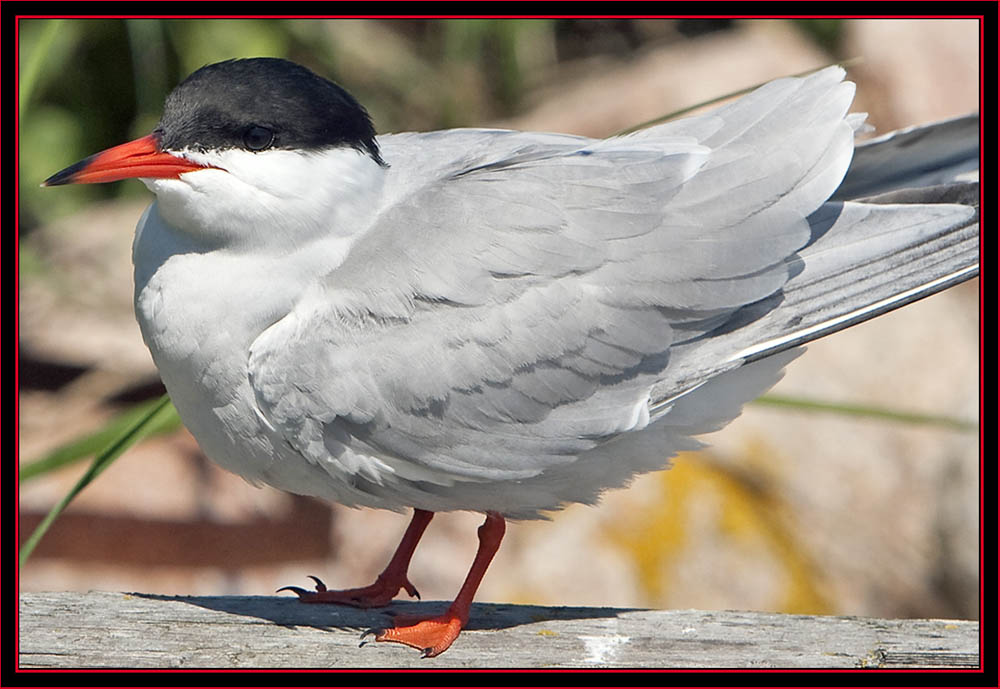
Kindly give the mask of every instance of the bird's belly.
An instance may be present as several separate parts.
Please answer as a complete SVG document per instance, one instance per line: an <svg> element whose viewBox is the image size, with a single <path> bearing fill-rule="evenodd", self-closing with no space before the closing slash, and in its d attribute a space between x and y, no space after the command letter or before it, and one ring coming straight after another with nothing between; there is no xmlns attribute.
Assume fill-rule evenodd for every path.
<svg viewBox="0 0 1000 689"><path fill-rule="evenodd" d="M145 340L172 401L185 425L198 441L206 455L227 469L253 482L261 481L268 466L273 460L274 449L263 420L253 410L252 394L246 381L244 355L242 366L237 347L223 332L210 333L174 317L162 294L144 293L137 300L137 314ZM159 302L154 310L149 308L151 300Z"/></svg>
<svg viewBox="0 0 1000 689"><path fill-rule="evenodd" d="M400 503L387 504L383 496L376 496L357 489L358 477L338 462L313 462L300 453L273 428L258 407L248 374L248 349L256 337L266 326L268 319L252 318L253 306L261 303L260 299L239 303L213 303L213 294L202 285L199 289L191 280L180 280L167 264L136 291L135 310L142 334L178 414L206 455L216 463L256 485L263 483L288 492L314 496L348 505L400 508Z"/></svg>
<svg viewBox="0 0 1000 689"><path fill-rule="evenodd" d="M217 338L211 345L182 356L153 336L147 341L160 374L178 414L205 454L216 463L255 485L266 484L285 491L351 504L358 501L350 498L350 476L340 476L309 461L288 444L269 424L258 409L246 375L246 356L239 357L236 347L220 348ZM215 356L206 356L209 349Z"/></svg>

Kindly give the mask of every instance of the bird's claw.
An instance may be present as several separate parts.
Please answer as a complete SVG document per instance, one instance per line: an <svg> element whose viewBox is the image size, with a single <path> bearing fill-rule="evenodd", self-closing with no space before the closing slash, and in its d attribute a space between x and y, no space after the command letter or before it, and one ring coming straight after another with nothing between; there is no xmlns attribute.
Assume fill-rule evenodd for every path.
<svg viewBox="0 0 1000 689"><path fill-rule="evenodd" d="M284 591L290 591L294 593L301 598L311 593L300 587L294 586L286 586L276 589L276 593Z"/></svg>
<svg viewBox="0 0 1000 689"><path fill-rule="evenodd" d="M417 598L418 600L422 600L421 596L416 588L408 579L403 579L403 587L409 596Z"/></svg>
<svg viewBox="0 0 1000 689"><path fill-rule="evenodd" d="M359 648L364 646L368 642L367 638L370 634L377 641L379 636L386 631L382 628L376 628L372 627L374 628L369 628L362 633L360 637L361 641L359 645Z"/></svg>
<svg viewBox="0 0 1000 689"><path fill-rule="evenodd" d="M317 592L323 592L327 591L327 588L323 581L317 577L313 575L306 575L315 582Z"/></svg>
<svg viewBox="0 0 1000 689"><path fill-rule="evenodd" d="M327 588L323 581L313 575L306 575L315 582L315 591L309 591L297 586L285 586L276 590L275 592L290 591L296 594L299 598L301 600L316 593L322 593L327 591Z"/></svg>

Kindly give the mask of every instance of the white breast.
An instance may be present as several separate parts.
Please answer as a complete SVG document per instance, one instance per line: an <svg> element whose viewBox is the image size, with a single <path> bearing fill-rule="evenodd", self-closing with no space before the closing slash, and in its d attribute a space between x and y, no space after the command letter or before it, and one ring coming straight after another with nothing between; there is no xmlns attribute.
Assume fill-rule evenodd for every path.
<svg viewBox="0 0 1000 689"><path fill-rule="evenodd" d="M257 409L247 372L248 352L254 340L270 326L288 314L308 287L343 261L354 238L336 233L278 251L234 246L212 247L213 241L178 230L163 218L158 202L149 207L138 224L133 250L135 273L135 312L145 341L180 417L210 459L254 483L263 482L295 492L317 495L315 470L280 439Z"/></svg>
<svg viewBox="0 0 1000 689"><path fill-rule="evenodd" d="M289 490L304 492L298 484L308 480L294 467L301 457L286 457L287 445L274 434L256 407L247 372L248 349L259 334L286 315L307 288L342 263L355 239L367 230L382 190L383 167L353 149L335 149L319 155L277 150L256 154L240 150L188 155L212 167L187 173L176 179L142 179L157 198L139 221L133 248L135 272L135 310L142 334L182 420L211 459L252 481L264 481Z"/></svg>

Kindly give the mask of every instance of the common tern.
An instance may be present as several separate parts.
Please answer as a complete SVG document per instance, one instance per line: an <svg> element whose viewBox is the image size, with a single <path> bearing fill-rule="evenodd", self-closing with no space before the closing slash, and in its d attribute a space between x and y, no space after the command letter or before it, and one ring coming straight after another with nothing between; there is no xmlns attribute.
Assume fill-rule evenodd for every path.
<svg viewBox="0 0 1000 689"><path fill-rule="evenodd" d="M532 519L571 503L590 503L641 473L665 468L671 455L701 446L694 437L720 428L775 382L805 343L978 275L978 120L967 118L854 145L865 116L847 113L855 90L839 67L774 81L715 111L603 140L560 134L468 129L377 136L366 110L340 86L288 60L255 57L201 67L172 91L153 134L92 156L50 177L46 186L139 178L157 197L138 222L134 243L135 309L141 331L179 415L210 458L251 482L353 506L415 511L392 561L370 587L340 591L288 587L304 601L383 607L401 590L417 595L406 573L416 544L436 511L467 510L485 513L475 560L457 597L444 614L375 631L375 640L400 642L437 656L451 645L466 623L474 594L502 539L507 519Z"/></svg>

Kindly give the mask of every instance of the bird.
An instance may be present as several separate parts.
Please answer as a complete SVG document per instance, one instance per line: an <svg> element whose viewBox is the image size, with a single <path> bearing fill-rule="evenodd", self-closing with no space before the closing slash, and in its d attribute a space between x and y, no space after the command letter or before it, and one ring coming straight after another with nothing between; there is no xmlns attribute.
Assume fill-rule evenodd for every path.
<svg viewBox="0 0 1000 689"><path fill-rule="evenodd" d="M807 343L978 275L978 115L855 142L866 115L849 112L855 88L839 65L772 81L712 111L604 139L564 134L474 128L378 135L366 109L341 86L292 61L261 56L208 64L189 75L166 98L161 119L151 134L95 154L49 177L42 186L139 179L156 197L138 221L133 246L135 312L142 334L178 414L208 457L250 482L351 506L414 511L392 560L370 586L344 590L285 587L305 602L381 608L402 592L419 596L407 573L412 554L435 513L449 510L483 513L478 550L461 589L445 613L368 631L378 641L406 644L433 658L451 647L468 621L472 599L511 521L537 519L573 503L594 504L606 490L626 486L637 475L666 468L673 454L703 446L698 437L732 422L744 405L774 385Z"/></svg>

